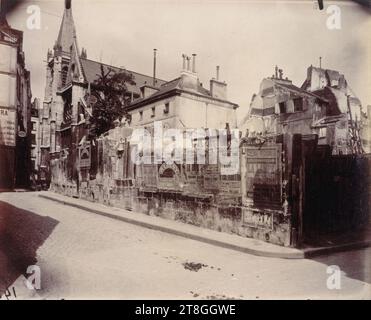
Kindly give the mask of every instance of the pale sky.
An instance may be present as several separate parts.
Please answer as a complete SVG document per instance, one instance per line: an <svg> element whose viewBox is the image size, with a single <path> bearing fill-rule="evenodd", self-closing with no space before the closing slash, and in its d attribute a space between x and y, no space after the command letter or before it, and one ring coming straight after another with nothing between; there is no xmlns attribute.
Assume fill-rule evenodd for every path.
<svg viewBox="0 0 371 320"><path fill-rule="evenodd" d="M371 14L358 5L345 1L325 1L325 10L314 9L314 1L276 1L176 0L72 0L72 6L79 46L87 49L88 58L117 66L123 66L130 70L151 75L153 66L153 48L158 48L157 77L170 80L178 76L182 65L181 53L197 53L197 70L204 87L208 88L210 79L215 76L216 65L220 65L220 78L228 83L228 99L240 105L239 116L245 114L250 103L252 94L258 92L261 79L273 75L276 63L284 72L284 76L292 80L295 85L300 86L305 81L307 67L311 65L318 66L321 55L323 68L334 69L344 73L349 84L364 106L371 103L371 20ZM26 0L18 9L8 16L8 21L13 27L24 31L24 47L27 67L31 72L33 95L43 101L45 82L45 61L48 48L52 48L57 37L64 8L64 0L44 0L40 1ZM330 15L326 13L326 7L331 4L337 4L341 9L341 30L329 30L326 26L326 20ZM28 6L34 4L39 5L42 11L40 30L28 30L26 24Z"/></svg>

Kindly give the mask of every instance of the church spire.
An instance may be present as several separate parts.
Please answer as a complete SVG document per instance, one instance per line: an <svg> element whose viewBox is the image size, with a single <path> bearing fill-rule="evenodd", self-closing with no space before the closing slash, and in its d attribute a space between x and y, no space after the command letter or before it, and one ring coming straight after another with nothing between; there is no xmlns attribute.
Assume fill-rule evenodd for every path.
<svg viewBox="0 0 371 320"><path fill-rule="evenodd" d="M65 0L65 6L64 13L57 40L55 46L55 50L57 51L61 51L65 53L69 53L72 45L76 37L76 33L71 6L72 8L71 0Z"/></svg>

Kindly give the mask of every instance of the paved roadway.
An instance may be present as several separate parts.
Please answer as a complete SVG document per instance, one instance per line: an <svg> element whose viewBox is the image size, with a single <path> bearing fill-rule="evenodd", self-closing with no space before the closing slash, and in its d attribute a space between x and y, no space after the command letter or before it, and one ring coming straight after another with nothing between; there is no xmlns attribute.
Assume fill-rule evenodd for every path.
<svg viewBox="0 0 371 320"><path fill-rule="evenodd" d="M289 299L293 298L306 299L371 299L371 248L343 253L312 259L292 260L258 257L214 246L92 214L37 197L37 193L0 193L0 236L6 228L11 230L11 241L8 237L0 243L0 285L12 288L19 292L17 298L28 298L20 280L27 264L37 264L41 269L41 288L33 298L56 299L92 299L96 298L109 299L206 299L223 298L250 299ZM337 265L341 268L340 289L329 290L326 284L329 276L326 272L329 265ZM203 264L198 271L189 270L183 265L188 262Z"/></svg>

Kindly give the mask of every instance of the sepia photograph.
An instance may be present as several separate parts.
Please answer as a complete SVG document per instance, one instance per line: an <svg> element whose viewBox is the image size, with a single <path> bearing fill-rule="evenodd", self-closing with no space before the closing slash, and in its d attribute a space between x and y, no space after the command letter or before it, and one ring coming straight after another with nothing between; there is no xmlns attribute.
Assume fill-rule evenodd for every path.
<svg viewBox="0 0 371 320"><path fill-rule="evenodd" d="M141 317L224 316L240 319L246 300L371 300L371 1L282 0L0 0L0 298L0 302L26 300L131 300L128 315Z"/></svg>

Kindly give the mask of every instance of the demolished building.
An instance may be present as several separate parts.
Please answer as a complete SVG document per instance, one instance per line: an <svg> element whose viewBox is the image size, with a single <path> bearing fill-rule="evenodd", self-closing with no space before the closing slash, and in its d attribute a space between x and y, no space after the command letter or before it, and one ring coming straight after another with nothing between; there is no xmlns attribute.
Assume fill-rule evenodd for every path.
<svg viewBox="0 0 371 320"><path fill-rule="evenodd" d="M343 75L336 71L310 66L307 71L307 77L301 87L296 86L287 78L283 78L281 69L276 68L276 72L272 77L263 79L261 83L259 93L253 96L248 113L239 127L244 131L249 130L249 134L260 133L266 135L271 135L288 133L292 134L299 133L304 135L313 134L318 135L319 145L329 145L333 154L359 154L363 153L360 135L361 125L361 102L352 92Z"/></svg>

